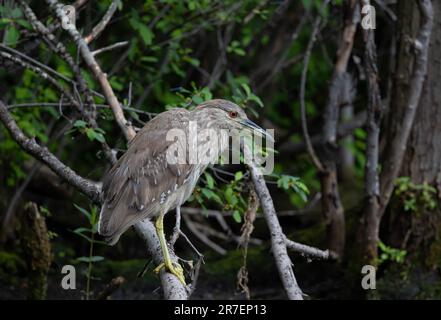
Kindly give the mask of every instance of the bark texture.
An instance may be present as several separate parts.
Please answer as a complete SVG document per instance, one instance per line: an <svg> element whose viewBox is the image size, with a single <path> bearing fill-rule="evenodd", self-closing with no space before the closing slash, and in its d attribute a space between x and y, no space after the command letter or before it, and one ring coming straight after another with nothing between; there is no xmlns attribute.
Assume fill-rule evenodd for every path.
<svg viewBox="0 0 441 320"><path fill-rule="evenodd" d="M21 216L20 236L21 244L28 270L28 299L35 300L43 300L46 298L47 282L47 275L52 261L50 240L44 217L39 212L37 205L34 203L28 203L25 206Z"/></svg>

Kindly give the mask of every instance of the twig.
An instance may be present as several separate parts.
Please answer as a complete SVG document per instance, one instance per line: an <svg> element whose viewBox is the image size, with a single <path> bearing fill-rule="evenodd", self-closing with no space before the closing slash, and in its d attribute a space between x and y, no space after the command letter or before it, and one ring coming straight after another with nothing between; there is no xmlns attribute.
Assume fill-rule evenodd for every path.
<svg viewBox="0 0 441 320"><path fill-rule="evenodd" d="M87 45L88 44L99 36L103 31L104 30L114 14L117 8L117 1L113 0L108 9L101 20L92 30L90 34L83 38Z"/></svg>
<svg viewBox="0 0 441 320"><path fill-rule="evenodd" d="M7 52L0 51L0 56L1 56L23 67L31 70L44 79L50 82L62 95L62 96L66 96L70 104L74 106L88 121L92 128L97 129L98 127L96 122L89 113L85 112L82 104L62 85L54 78L50 75L44 70L38 66L33 65L21 59L21 57L13 55ZM101 145L107 157L112 163L116 162L115 156L111 149L106 142L102 142Z"/></svg>
<svg viewBox="0 0 441 320"><path fill-rule="evenodd" d="M301 119L302 129L304 137L307 150L310 157L315 166L320 172L324 172L324 167L322 163L319 159L317 155L311 142L311 139L308 131L306 115L305 95L305 91L309 62L312 50L318 34L320 27L322 19L321 14L328 4L330 0L324 0L321 6L320 11L314 23L312 34L309 41L304 57L300 88L300 97L301 115Z"/></svg>
<svg viewBox="0 0 441 320"><path fill-rule="evenodd" d="M4 231L14 213L17 205L24 191L27 187L40 167L40 163L35 163L32 167L30 171L29 171L25 180L21 183L19 187L15 192L9 203L4 216L2 227Z"/></svg>
<svg viewBox="0 0 441 320"><path fill-rule="evenodd" d="M383 0L374 0L374 1L389 17L392 21L392 22L396 22L397 21L397 17L396 15L388 6Z"/></svg>
<svg viewBox="0 0 441 320"><path fill-rule="evenodd" d="M330 255L329 250L327 250L323 251L317 248L302 244L293 241L288 239L285 236L285 243L288 249L295 251L313 258L322 259L324 260L329 259Z"/></svg>
<svg viewBox="0 0 441 320"><path fill-rule="evenodd" d="M44 79L50 82L55 88L66 96L72 105L76 107L80 111L82 107L79 102L75 99L71 93L54 78L45 71L39 67L31 64L21 59L20 57L14 56L11 54L0 50L0 56L9 60L27 69L31 70Z"/></svg>
<svg viewBox="0 0 441 320"><path fill-rule="evenodd" d="M79 48L81 54L90 70L97 80L100 85L106 99L112 110L116 121L128 142L136 135L135 129L128 122L125 117L120 105L107 78L107 76L101 69L94 57L87 44L75 27L72 27L67 30ZM62 9L62 5L55 0L46 0L46 1L60 20L67 19L66 15Z"/></svg>
<svg viewBox="0 0 441 320"><path fill-rule="evenodd" d="M209 247L216 252L221 255L226 255L227 251L212 241L205 235L199 231L195 225L190 219L190 218L184 215L183 218L186 225L193 234L201 241Z"/></svg>
<svg viewBox="0 0 441 320"><path fill-rule="evenodd" d="M56 40L56 38L42 22L38 20L35 14L25 1L19 0L20 4L23 8L26 17L36 31L41 35L52 51L60 55L67 63L70 67L73 72L79 87L81 93L85 95L87 103L91 104L90 121L93 127L95 122L93 119L95 118L95 103L93 98L93 94L87 85L87 83L82 74L79 65L75 63L74 59L67 50L63 43ZM86 118L90 117L86 114Z"/></svg>
<svg viewBox="0 0 441 320"><path fill-rule="evenodd" d="M4 50L17 57L19 57L28 62L28 65L35 65L46 71L46 73L51 74L60 78L69 83L73 86L77 86L77 83L71 79L58 72L52 68L28 56L21 52L9 47L2 44L0 44L0 48ZM103 95L93 90L91 90L94 96L104 99Z"/></svg>
<svg viewBox="0 0 441 320"><path fill-rule="evenodd" d="M111 280L109 284L97 295L96 300L106 300L110 296L123 285L125 281L124 277L119 276Z"/></svg>
<svg viewBox="0 0 441 320"><path fill-rule="evenodd" d="M171 237L170 241L169 241L172 248L178 239L181 233L181 209L179 205L175 210L176 212L176 221L172 236Z"/></svg>
<svg viewBox="0 0 441 320"><path fill-rule="evenodd" d="M232 240L239 244L240 242L240 237L235 234L234 233L225 220L224 217L230 217L233 215L233 211L222 212L220 211L188 207L182 207L181 210L184 213L188 215L205 215L209 217L214 217L222 228L226 234L217 231L204 225L205 230L212 235L224 240ZM254 238L250 238L250 243L255 244L253 245L258 245L262 244L262 240ZM201 226L203 224L196 224ZM207 228L211 229L209 232ZM284 214L287 215L293 215L291 214Z"/></svg>
<svg viewBox="0 0 441 320"><path fill-rule="evenodd" d="M60 103L40 102L33 102L29 103L9 104L7 107L7 109L22 108L46 107L57 107L72 106L72 104L70 103ZM141 110L133 108L122 106L121 108L124 110L141 114L146 115L149 117L153 117L157 115L157 113L154 113ZM107 109L111 107L110 106L105 104L96 104L97 109L103 109L103 108ZM89 106L86 103L85 106Z"/></svg>
<svg viewBox="0 0 441 320"><path fill-rule="evenodd" d="M99 184L83 178L64 164L47 149L42 147L33 139L26 137L22 131L17 125L15 121L8 112L6 107L2 101L0 101L0 120L9 132L14 140L18 143L21 148L37 159L44 163L58 175L87 196L94 202L99 202L100 198L101 188Z"/></svg>
<svg viewBox="0 0 441 320"><path fill-rule="evenodd" d="M180 230L180 234L186 241L199 257L203 262L203 257L204 257L202 253L198 251L198 250L195 246L189 239L187 235L181 231Z"/></svg>
<svg viewBox="0 0 441 320"><path fill-rule="evenodd" d="M127 41L122 41L111 45L98 49L92 52L92 55L95 56L101 53L112 50L122 47L126 46L130 43Z"/></svg>

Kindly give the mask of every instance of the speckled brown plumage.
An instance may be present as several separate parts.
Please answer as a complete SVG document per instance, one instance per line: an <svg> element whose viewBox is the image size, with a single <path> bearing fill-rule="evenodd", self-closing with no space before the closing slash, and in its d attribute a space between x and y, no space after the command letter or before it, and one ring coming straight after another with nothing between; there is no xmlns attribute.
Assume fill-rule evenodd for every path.
<svg viewBox="0 0 441 320"><path fill-rule="evenodd" d="M161 211L165 213L183 204L190 196L200 176L206 168L207 164L188 164L171 164L166 161L167 149L175 142L166 140L167 131L178 128L184 130L188 136L188 121L195 121L199 130L206 128L221 129L241 128L240 122L247 119L246 115L240 107L226 100L211 100L200 105L191 111L184 109L175 109L161 113L146 124L129 144L127 151L107 174L103 181L103 191L104 203L100 214L99 233L106 237L110 245L117 242L121 234L131 226L144 219L153 216L158 215ZM219 150L219 154L213 154L213 160L217 159L223 150ZM235 114L238 119L231 119L231 114Z"/></svg>

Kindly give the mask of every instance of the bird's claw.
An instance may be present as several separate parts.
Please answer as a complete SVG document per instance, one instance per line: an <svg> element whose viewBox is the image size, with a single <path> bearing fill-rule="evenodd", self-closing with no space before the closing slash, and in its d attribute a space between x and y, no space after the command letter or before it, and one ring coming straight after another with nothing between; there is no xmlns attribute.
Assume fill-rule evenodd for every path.
<svg viewBox="0 0 441 320"><path fill-rule="evenodd" d="M159 274L160 271L164 268L165 268L171 273L176 276L179 280L184 286L186 285L185 278L182 266L180 264L171 262L173 263L168 264L166 263L162 263L156 267L153 271L155 274Z"/></svg>

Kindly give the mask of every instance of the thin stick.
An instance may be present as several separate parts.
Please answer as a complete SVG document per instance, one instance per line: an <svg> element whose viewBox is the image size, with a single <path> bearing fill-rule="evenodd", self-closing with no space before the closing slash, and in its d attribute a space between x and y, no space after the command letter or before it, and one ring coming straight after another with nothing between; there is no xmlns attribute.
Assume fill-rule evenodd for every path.
<svg viewBox="0 0 441 320"><path fill-rule="evenodd" d="M92 52L92 55L95 56L101 53L112 50L122 47L126 46L130 43L127 41L122 41L111 45L98 49Z"/></svg>
<svg viewBox="0 0 441 320"><path fill-rule="evenodd" d="M308 69L311 53L319 31L322 19L321 15L324 10L328 4L330 0L324 0L321 6L320 11L314 23L312 34L308 43L305 55L304 56L303 66L301 78L300 91L301 120L302 125L302 129L308 153L310 155L311 159L315 166L320 172L324 172L324 167L317 155L312 144L308 129L306 115L305 96L305 92L307 76Z"/></svg>
<svg viewBox="0 0 441 320"><path fill-rule="evenodd" d="M108 23L109 23L117 8L117 1L113 0L111 4L101 20L92 30L90 34L84 38L84 41L88 44L99 36L103 31L106 27Z"/></svg>

